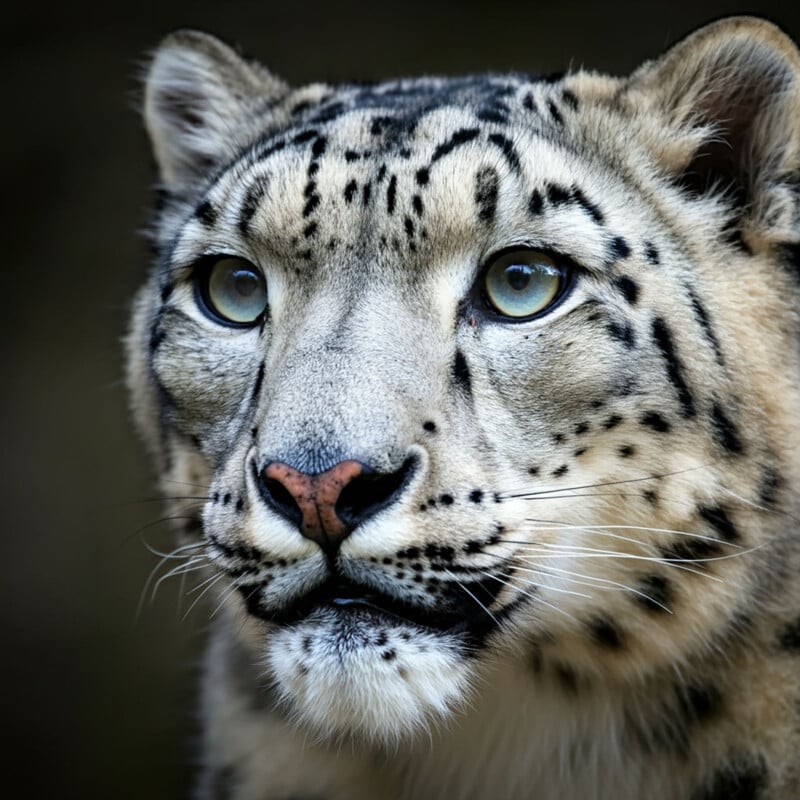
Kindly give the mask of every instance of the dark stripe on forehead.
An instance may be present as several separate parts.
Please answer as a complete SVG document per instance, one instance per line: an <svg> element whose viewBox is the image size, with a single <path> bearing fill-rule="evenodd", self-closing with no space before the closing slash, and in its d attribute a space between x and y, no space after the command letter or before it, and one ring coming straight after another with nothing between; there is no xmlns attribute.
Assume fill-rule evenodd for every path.
<svg viewBox="0 0 800 800"><path fill-rule="evenodd" d="M195 211L194 215L205 227L210 228L216 223L217 217L217 212L208 199L206 199L199 204Z"/></svg>
<svg viewBox="0 0 800 800"><path fill-rule="evenodd" d="M475 180L475 201L478 208L478 217L481 222L490 223L495 219L499 184L499 180L497 172L493 168L485 167L478 171Z"/></svg>
<svg viewBox="0 0 800 800"><path fill-rule="evenodd" d="M684 366L676 351L673 336L670 328L662 317L656 317L652 323L652 329L653 339L658 348L665 363L668 378L674 387L683 411L683 416L689 418L695 415L695 402L684 376Z"/></svg>
<svg viewBox="0 0 800 800"><path fill-rule="evenodd" d="M244 199L238 213L238 227L243 236L247 236L249 231L250 222L257 211L261 201L268 188L269 182L269 177L261 175L256 178L246 191Z"/></svg>
<svg viewBox="0 0 800 800"><path fill-rule="evenodd" d="M499 133L495 133L488 136L488 141L496 146L500 149L513 172L517 173L521 170L520 160L512 141L507 137Z"/></svg>
<svg viewBox="0 0 800 800"><path fill-rule="evenodd" d="M480 133L480 129L476 128L465 128L458 130L451 136L449 140L437 146L431 158L431 165L450 153L457 148L475 139Z"/></svg>

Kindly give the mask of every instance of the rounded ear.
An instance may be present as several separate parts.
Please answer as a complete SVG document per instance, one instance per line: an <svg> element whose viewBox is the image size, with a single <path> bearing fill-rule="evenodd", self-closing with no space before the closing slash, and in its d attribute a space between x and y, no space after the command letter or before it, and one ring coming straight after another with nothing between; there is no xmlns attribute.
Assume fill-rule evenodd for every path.
<svg viewBox="0 0 800 800"><path fill-rule="evenodd" d="M734 17L710 24L682 40L658 60L646 63L630 77L622 97L633 111L645 109L666 123L659 156L664 167L686 191L699 195L724 193L742 217L737 225L740 235L746 230L756 239L771 226L773 235L800 235L800 53L792 40L774 25L758 18Z"/></svg>
<svg viewBox="0 0 800 800"><path fill-rule="evenodd" d="M261 105L278 99L288 91L287 85L259 65L244 60L230 47L214 37L195 30L180 30L168 36L156 50L145 79L144 118L163 182L168 189L193 184L224 158L234 156L248 118L257 102Z"/></svg>

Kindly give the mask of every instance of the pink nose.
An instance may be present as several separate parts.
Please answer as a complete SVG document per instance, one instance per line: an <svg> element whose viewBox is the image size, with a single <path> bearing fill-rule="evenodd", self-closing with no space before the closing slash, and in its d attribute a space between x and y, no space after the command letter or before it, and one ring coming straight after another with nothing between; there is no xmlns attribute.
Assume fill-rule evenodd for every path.
<svg viewBox="0 0 800 800"><path fill-rule="evenodd" d="M263 471L264 485L269 486L270 481L277 482L291 496L281 501L277 492L272 491L273 503L285 507L288 501L293 501L300 513L299 529L302 535L314 541L326 550L337 547L353 530L353 525L341 519L337 513L336 506L343 489L364 472L364 466L356 460L347 460L339 463L325 472L315 475L305 474L284 463L272 462Z"/></svg>

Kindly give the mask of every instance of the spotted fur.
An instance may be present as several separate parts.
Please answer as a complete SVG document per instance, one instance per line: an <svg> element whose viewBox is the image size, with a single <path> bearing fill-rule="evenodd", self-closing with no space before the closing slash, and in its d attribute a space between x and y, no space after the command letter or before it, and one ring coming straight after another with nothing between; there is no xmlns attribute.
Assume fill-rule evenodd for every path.
<svg viewBox="0 0 800 800"><path fill-rule="evenodd" d="M163 202L153 228L157 263L135 303L127 356L134 411L168 497L185 490L198 498L169 500L173 517L188 518L177 573L198 570L215 614L203 682L204 756L197 798L605 798L786 800L800 796L800 430L800 380L797 253L800 248L800 55L792 42L769 22L737 17L706 27L624 79L581 71L547 79L518 74L400 80L370 85L292 87L208 35L182 30L157 50L147 79L145 117L160 170ZM546 314L513 322L488 305L482 281L493 254L522 247L545 251L572 276L570 288ZM246 259L265 275L270 303L255 325L232 328L206 312L198 287L206 263L220 254ZM265 468L274 461L302 487L315 487L335 465L356 464L335 512L355 521L335 542L308 494L295 509Z"/></svg>

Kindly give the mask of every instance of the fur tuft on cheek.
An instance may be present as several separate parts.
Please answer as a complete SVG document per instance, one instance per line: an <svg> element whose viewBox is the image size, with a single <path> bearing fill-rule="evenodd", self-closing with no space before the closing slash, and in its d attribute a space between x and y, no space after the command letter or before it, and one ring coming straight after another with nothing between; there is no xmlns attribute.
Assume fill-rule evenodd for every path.
<svg viewBox="0 0 800 800"><path fill-rule="evenodd" d="M456 639L398 625L378 625L367 615L323 611L313 615L305 622L276 632L270 638L267 666L281 699L299 722L323 737L345 736L371 743L392 746L442 721L466 702L472 671L469 661L464 660L463 648Z"/></svg>

